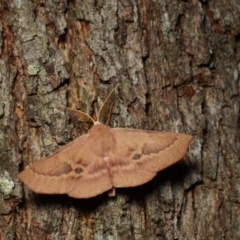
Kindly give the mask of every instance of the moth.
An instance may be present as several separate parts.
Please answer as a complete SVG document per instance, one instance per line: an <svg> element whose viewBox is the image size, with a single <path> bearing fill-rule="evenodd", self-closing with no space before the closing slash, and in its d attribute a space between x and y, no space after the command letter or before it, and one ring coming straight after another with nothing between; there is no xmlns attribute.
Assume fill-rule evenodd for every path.
<svg viewBox="0 0 240 240"><path fill-rule="evenodd" d="M111 128L105 125L101 124L99 119L104 111L103 106L111 99L110 97L115 89L114 88L102 106L97 116L97 121L94 121L92 117L80 111L73 110L78 112L82 119L90 119L94 124L92 128L84 135L71 142L46 158L29 167L20 173L18 177L28 188L37 193L42 194L67 194L71 197L76 198L90 198L108 191L110 196L115 196L115 188L121 188L132 187L144 184L153 179L157 173L182 159L186 153L192 137L191 135L178 133L152 131L122 128Z"/></svg>

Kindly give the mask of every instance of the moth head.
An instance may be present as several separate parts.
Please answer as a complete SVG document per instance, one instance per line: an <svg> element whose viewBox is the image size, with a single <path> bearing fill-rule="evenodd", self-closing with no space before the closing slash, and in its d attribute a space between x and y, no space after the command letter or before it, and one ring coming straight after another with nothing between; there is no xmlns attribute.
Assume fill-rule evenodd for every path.
<svg viewBox="0 0 240 240"><path fill-rule="evenodd" d="M93 122L94 126L101 124L102 124L102 123L98 121L95 121Z"/></svg>

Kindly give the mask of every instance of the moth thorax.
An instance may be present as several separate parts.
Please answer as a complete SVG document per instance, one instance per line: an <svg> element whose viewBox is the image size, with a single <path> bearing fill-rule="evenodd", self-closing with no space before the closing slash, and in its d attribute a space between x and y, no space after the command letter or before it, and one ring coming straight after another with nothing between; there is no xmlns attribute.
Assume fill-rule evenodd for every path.
<svg viewBox="0 0 240 240"><path fill-rule="evenodd" d="M88 133L92 140L92 147L94 152L98 155L104 157L109 157L111 151L114 145L115 141L114 136L111 131L111 128L107 126L100 124L93 126Z"/></svg>

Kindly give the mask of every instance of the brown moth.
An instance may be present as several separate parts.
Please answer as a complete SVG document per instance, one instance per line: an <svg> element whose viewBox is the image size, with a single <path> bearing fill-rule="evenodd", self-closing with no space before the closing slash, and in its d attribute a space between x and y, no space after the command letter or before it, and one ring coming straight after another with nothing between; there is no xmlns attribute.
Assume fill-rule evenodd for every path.
<svg viewBox="0 0 240 240"><path fill-rule="evenodd" d="M192 137L191 135L177 133L150 131L121 128L111 128L105 125L102 125L99 121L104 104L108 102L114 90L114 88L101 108L96 121L88 115L80 111L70 109L78 112L81 118L90 119L95 125L84 135L71 142L48 157L27 168L18 175L19 179L33 191L42 194L67 194L71 197L78 198L88 198L93 197L106 191L109 191L109 196L115 196L115 188L119 188L132 187L144 184L154 178L158 172L164 169L182 159L186 153Z"/></svg>

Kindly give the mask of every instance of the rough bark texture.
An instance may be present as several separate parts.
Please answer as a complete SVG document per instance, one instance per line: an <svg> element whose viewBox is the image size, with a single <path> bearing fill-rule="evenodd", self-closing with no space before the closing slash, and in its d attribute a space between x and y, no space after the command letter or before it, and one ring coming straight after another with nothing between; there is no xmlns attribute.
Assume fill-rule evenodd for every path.
<svg viewBox="0 0 240 240"><path fill-rule="evenodd" d="M141 0L137 1L127 0L96 1L90 0L58 1L0 0L0 173L0 239L171 239L240 239L240 167L239 154L240 144L239 117L240 3L236 0L187 0ZM111 127L131 127L145 129L184 132L194 136L190 149L182 164L178 164L162 172L152 181L145 185L131 189L118 189L116 198L109 198L106 193L93 199L79 200L72 199L65 196L38 196L22 186L16 176L19 171L48 155L86 131L88 126L78 122L57 105L62 105L80 109L92 115L95 104L99 106L116 83L119 85L115 108L112 115Z"/></svg>

